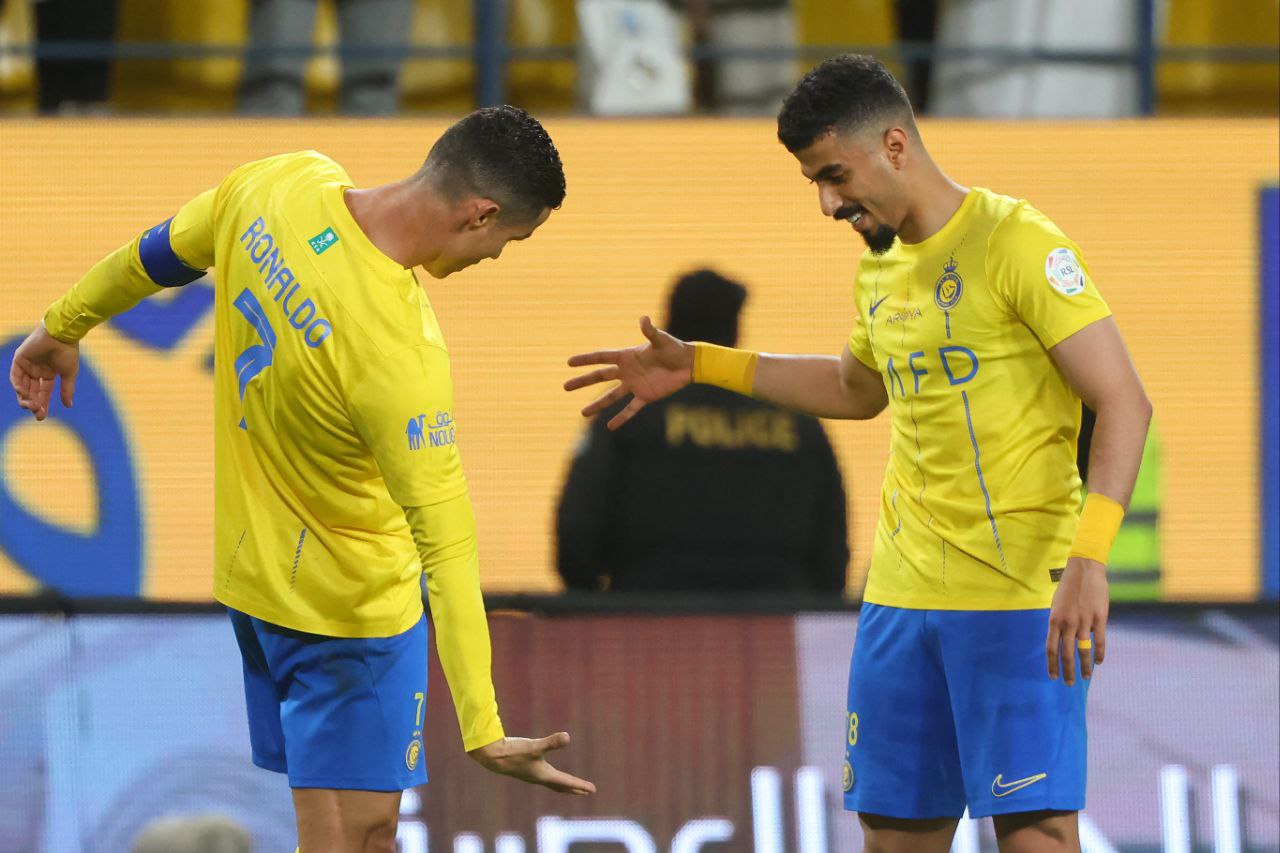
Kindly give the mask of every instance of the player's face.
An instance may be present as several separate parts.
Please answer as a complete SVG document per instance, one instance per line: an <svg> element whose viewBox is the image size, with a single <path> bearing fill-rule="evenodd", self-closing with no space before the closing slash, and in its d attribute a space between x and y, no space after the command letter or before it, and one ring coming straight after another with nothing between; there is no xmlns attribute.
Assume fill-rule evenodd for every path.
<svg viewBox="0 0 1280 853"><path fill-rule="evenodd" d="M469 222L465 228L454 237L438 258L423 266L431 276L439 279L478 263L487 258L496 260L510 242L528 239L549 217L551 210L545 207L533 221L494 214L481 216Z"/></svg>
<svg viewBox="0 0 1280 853"><path fill-rule="evenodd" d="M847 221L863 238L873 254L883 254L894 244L897 228L905 212L897 167L890 147L881 139L859 134L840 134L829 132L795 155L800 162L804 176L817 186L822 213L838 221Z"/></svg>

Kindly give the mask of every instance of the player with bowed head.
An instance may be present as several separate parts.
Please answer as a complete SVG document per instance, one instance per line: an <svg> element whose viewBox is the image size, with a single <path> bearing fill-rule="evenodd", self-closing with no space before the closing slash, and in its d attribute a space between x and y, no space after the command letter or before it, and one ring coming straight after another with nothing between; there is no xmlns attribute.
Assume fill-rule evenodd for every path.
<svg viewBox="0 0 1280 853"><path fill-rule="evenodd" d="M888 71L872 57L847 55L825 61L800 80L778 115L778 136L817 191L822 214L850 225L868 244L857 273L853 330L840 357L766 354L678 340L642 318L643 345L573 356L570 366L604 365L564 383L568 391L611 380L619 383L582 410L588 417L632 394L609 426L619 429L644 406L692 382L710 383L822 418L870 419L889 408L892 434L878 525L850 671L843 782L846 808L859 813L868 851L945 852L966 806L973 817L992 816L1002 852L1017 853L1079 849L1077 813L1084 805L1086 761L1085 706L1089 681L1106 652L1107 554L1135 482L1152 408L1109 311L1072 241L1030 204L983 189L962 187L942 172L926 151L904 91ZM1075 450L1082 400L1097 412L1087 497L1081 512Z"/></svg>
<svg viewBox="0 0 1280 853"><path fill-rule="evenodd" d="M449 356L438 322L413 268L441 279L531 236L561 203L566 189L559 154L541 124L519 108L480 109L453 125L436 141L421 168L403 181L357 190L341 165L312 150L244 164L161 223L102 260L47 311L42 322L15 353L9 376L20 406L43 421L57 381L64 406L72 403L80 339L96 325L166 288L185 285L215 265L215 598L227 605L242 657L253 762L289 776L303 853L394 851L401 790L427 782L423 756L428 632L419 584L423 573L441 660L469 755L489 770L570 794L593 793L593 784L552 767L544 755L569 743L565 732L538 739L506 737L492 686L490 638L480 588L475 523L456 444Z"/></svg>

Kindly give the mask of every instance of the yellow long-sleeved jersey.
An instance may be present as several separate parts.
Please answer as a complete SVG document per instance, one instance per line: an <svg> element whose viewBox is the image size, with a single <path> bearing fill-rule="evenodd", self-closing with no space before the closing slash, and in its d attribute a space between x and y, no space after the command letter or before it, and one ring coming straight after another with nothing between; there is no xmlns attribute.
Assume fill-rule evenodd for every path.
<svg viewBox="0 0 1280 853"><path fill-rule="evenodd" d="M286 628L336 637L388 637L409 629L422 615L420 572L425 571L439 650L468 750L504 737L491 681L489 636L479 588L474 522L457 448L448 352L434 313L414 274L379 251L355 223L343 198L351 180L339 165L317 152L297 152L246 164L187 204L174 217L108 256L47 311L46 330L63 341L79 340L91 327L166 286L185 284L211 265L217 268L215 331L215 597L226 605Z"/></svg>

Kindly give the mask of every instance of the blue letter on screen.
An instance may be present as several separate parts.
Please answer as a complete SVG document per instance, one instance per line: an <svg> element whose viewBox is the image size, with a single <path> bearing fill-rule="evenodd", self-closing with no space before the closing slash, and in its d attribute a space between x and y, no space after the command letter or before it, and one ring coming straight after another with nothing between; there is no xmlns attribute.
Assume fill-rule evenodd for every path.
<svg viewBox="0 0 1280 853"><path fill-rule="evenodd" d="M137 484L128 443L115 409L90 361L81 355L76 383L75 407L63 409L55 391L49 414L75 434L90 460L97 493L98 528L90 535L69 531L52 524L20 503L0 478L0 548L21 569L45 585L70 596L136 596L140 593L142 568L141 525ZM32 416L13 404L0 406L0 460L10 432ZM9 364L22 335L0 346L0 363ZM56 475L35 466L26 466L34 477L48 477L47 488L57 489Z"/></svg>

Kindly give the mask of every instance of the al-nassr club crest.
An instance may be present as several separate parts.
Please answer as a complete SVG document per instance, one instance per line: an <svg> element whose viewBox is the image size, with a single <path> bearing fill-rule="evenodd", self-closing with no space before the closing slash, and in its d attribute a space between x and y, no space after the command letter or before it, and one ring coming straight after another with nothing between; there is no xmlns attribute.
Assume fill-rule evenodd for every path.
<svg viewBox="0 0 1280 853"><path fill-rule="evenodd" d="M935 304L944 311L951 309L959 302L963 289L963 282L961 277L956 271L957 265L955 259L951 258L944 265L944 272L936 282L935 291Z"/></svg>

